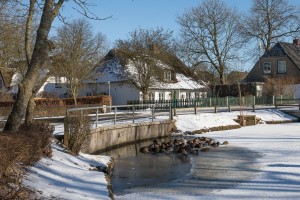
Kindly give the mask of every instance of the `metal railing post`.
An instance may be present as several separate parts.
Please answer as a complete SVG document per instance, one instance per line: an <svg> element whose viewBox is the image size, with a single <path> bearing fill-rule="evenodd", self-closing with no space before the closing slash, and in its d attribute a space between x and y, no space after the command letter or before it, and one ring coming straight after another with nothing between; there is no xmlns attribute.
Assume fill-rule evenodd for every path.
<svg viewBox="0 0 300 200"><path fill-rule="evenodd" d="M226 97L226 105L228 108L228 97Z"/></svg>
<svg viewBox="0 0 300 200"><path fill-rule="evenodd" d="M96 110L96 128L98 125L98 107Z"/></svg>
<svg viewBox="0 0 300 200"><path fill-rule="evenodd" d="M169 108L169 120L173 120L173 116L172 107L170 103Z"/></svg>
<svg viewBox="0 0 300 200"><path fill-rule="evenodd" d="M114 110L114 126L116 123L117 118L116 115L117 117L116 113L117 111L115 110L117 110L115 105Z"/></svg>
<svg viewBox="0 0 300 200"><path fill-rule="evenodd" d="M70 111L66 110L66 114L64 122L64 134L63 143L67 148L68 146L68 133L65 120L67 120L65 119L69 117L69 112Z"/></svg>
<svg viewBox="0 0 300 200"><path fill-rule="evenodd" d="M133 105L133 110L132 108L133 114L132 112L133 116L133 123L135 123L135 105Z"/></svg>
<svg viewBox="0 0 300 200"><path fill-rule="evenodd" d="M151 110L152 114L151 112L152 116L152 122L153 122L155 117L154 112L154 105L151 106Z"/></svg>

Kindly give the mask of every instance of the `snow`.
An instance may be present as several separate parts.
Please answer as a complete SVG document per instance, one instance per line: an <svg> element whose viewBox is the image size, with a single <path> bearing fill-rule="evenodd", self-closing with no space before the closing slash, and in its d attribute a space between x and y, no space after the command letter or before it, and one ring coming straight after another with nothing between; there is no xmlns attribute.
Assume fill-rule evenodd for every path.
<svg viewBox="0 0 300 200"><path fill-rule="evenodd" d="M113 82L121 82L128 81L131 77L136 84L140 84L137 82L139 82L136 77L138 73L136 69L136 67L134 67L132 63L130 63L125 66L124 66L115 58L105 62L105 63L97 68L97 73L100 73L101 75L97 77L97 82L100 83L107 83L108 81ZM169 83L160 81L154 77L152 81L153 85L149 88L154 89L168 89L172 90L177 89L187 89L194 90L204 88L205 86L200 84L188 77L183 74L179 73L176 73L176 78L177 82L176 83L172 82ZM163 69L170 69L171 67L159 61L157 61L158 66L159 66Z"/></svg>
<svg viewBox="0 0 300 200"><path fill-rule="evenodd" d="M107 83L108 81L113 82L122 82L127 80L127 75L124 71L123 68L124 68L119 62L117 59L113 59L106 62L101 66L100 65L97 69L97 73L100 73L101 75L97 77L97 82L100 83Z"/></svg>
<svg viewBox="0 0 300 200"><path fill-rule="evenodd" d="M172 89L170 90L177 89L190 89L194 90L206 87L198 83L190 78L185 76L185 75L178 73L176 73L176 78L177 82L175 83L171 83L155 81L155 84L149 88L154 89L163 89L161 88L168 89Z"/></svg>
<svg viewBox="0 0 300 200"><path fill-rule="evenodd" d="M299 199L300 195L300 123L292 123L271 125L263 123L255 126L249 126L238 129L206 133L200 136L212 137L220 141L229 141L229 146L242 147L247 148L262 155L256 159L255 163L260 166L256 173L255 177L232 188L215 190L200 197L187 194L170 193L160 194L150 190L146 193L133 193L122 196L116 196L115 199L206 199L294 199ZM89 170L91 164L95 165L106 164L110 158L105 156L86 155L82 154L76 157L66 154L63 149L56 144L53 144L53 158L44 158L37 164L31 168L30 172L24 181L25 185L28 185L42 192L43 197L49 197L65 199L109 199L107 189L107 183L104 174L101 172ZM237 123L232 120L241 113L236 111L235 112L209 113L205 113L182 115L176 116L176 121L177 128L183 131L191 131L200 129L225 125L233 125ZM275 109L267 109L265 110L258 110L254 113L250 111L244 111L244 114L256 115L263 121L278 121L295 120L295 118L285 114ZM62 132L63 126L56 126L55 132ZM254 170L249 167L244 170Z"/></svg>
<svg viewBox="0 0 300 200"><path fill-rule="evenodd" d="M26 185L38 191L44 197L56 199L111 199L108 197L107 182L103 173L98 171L92 170L94 166L102 166L107 164L111 158L106 156L80 154L79 156L73 156L65 151L60 145L53 143L52 147L53 153L52 158L44 158L33 167L30 170L23 182Z"/></svg>

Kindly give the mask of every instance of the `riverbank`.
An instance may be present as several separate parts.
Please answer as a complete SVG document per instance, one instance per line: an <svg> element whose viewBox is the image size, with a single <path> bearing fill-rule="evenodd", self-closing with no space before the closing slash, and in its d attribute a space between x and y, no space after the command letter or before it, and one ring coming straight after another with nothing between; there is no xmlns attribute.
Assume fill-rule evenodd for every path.
<svg viewBox="0 0 300 200"><path fill-rule="evenodd" d="M300 136L298 132L300 127L299 123L292 123L288 124L272 125L261 124L256 126L244 127L239 129L205 133L205 136L215 138L221 141L229 141L229 145L248 148L264 155L256 160L262 167L257 176L245 183L241 183L235 188L220 190L201 196L201 199L239 199L241 198L252 199L270 198L276 196L282 197L286 196L292 198L296 195L300 196L300 182L296 179L300 177L300 150L299 144ZM47 198L74 199L108 199L107 183L104 173L89 170L91 162L95 165L100 163L104 164L109 162L109 157L98 156L82 155L78 157L73 157L54 145L53 147L54 153L51 159L42 159L38 164L33 167L24 182L25 184L39 191L43 197ZM237 124L233 120L240 112L232 112L230 113L201 113L197 115L181 115L177 117L176 127L184 131L189 131L198 130L207 127ZM199 199L199 197L186 194L182 196L170 193L166 194L156 195L155 191L150 190L146 193L134 193L116 198L135 199L194 199ZM294 118L274 109L269 110L262 110L255 113L263 121L275 121L296 120ZM55 134L62 132L60 126L56 126ZM288 187L293 189L284 189Z"/></svg>

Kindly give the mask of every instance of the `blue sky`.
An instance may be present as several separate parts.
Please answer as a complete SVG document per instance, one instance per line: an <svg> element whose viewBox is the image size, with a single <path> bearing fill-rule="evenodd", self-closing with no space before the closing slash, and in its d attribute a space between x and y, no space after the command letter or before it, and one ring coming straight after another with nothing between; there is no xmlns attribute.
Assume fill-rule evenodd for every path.
<svg viewBox="0 0 300 200"><path fill-rule="evenodd" d="M179 26L176 21L176 17L182 15L186 9L189 9L200 4L202 0L92 0L96 6L91 7L91 11L101 18L112 16L112 18L101 21L89 20L93 27L95 32L100 32L106 36L112 45L116 39L126 39L131 31L137 28L152 28L161 27L165 29L174 31L174 37L179 33ZM223 0L224 2L242 12L247 12L250 8L253 0ZM72 0L70 0L65 3L65 9L63 10L64 16L67 16L73 19L83 17L72 9ZM290 3L299 6L300 2L299 0L289 0Z"/></svg>

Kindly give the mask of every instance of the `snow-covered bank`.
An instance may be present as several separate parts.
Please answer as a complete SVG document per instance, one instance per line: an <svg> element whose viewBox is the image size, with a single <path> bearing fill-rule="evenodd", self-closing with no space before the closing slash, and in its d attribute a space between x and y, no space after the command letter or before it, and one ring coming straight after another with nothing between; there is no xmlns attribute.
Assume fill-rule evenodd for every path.
<svg viewBox="0 0 300 200"><path fill-rule="evenodd" d="M239 185L233 188L215 191L210 194L205 194L201 197L197 196L181 195L169 193L167 194L157 194L155 190L144 193L129 194L118 198L125 199L233 199L272 199L276 198L283 199L297 199L300 195L300 123L291 123L289 124L270 125L262 124L256 126L244 127L240 129L215 132L206 133L205 136L215 138L221 141L229 141L230 145L238 147L246 147L263 155L255 161L262 166L255 178ZM63 149L53 144L53 157L43 159L35 166L31 170L24 183L42 192L42 196L66 199L108 199L107 184L103 173L89 170L91 164L98 165L92 162L108 163L109 157L98 156L84 155L80 157L73 157L68 154L63 153ZM177 128L186 131L190 131L217 126L237 124L233 120L240 112L232 112L230 113L201 113L197 115L179 115L176 122ZM295 118L273 109L271 110L258 110L255 114L264 121L277 121L294 120ZM57 126L56 132L63 131Z"/></svg>
<svg viewBox="0 0 300 200"><path fill-rule="evenodd" d="M107 188L107 182L104 173L100 172L95 169L95 166L105 166L109 163L111 158L106 156L102 156L82 154L79 156L73 156L70 154L65 152L65 150L57 144L53 143L52 145L53 155L51 158L43 158L40 162L30 169L29 173L23 181L25 185L37 190L42 197L47 199L51 198L52 199L110 199Z"/></svg>

